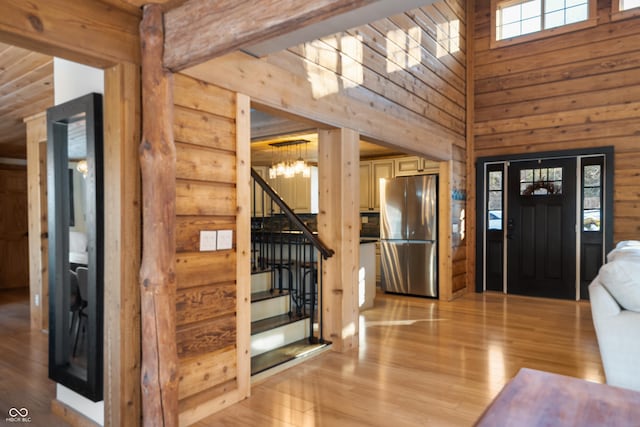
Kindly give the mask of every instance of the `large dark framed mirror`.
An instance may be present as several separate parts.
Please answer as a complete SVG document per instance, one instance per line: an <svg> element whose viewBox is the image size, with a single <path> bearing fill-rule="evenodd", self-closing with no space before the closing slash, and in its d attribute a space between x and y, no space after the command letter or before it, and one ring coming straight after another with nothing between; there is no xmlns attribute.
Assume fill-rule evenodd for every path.
<svg viewBox="0 0 640 427"><path fill-rule="evenodd" d="M73 390L94 401L102 400L103 392L103 171L102 147L103 139L102 114L102 95L90 94L47 109L47 136L49 257L49 378Z"/></svg>

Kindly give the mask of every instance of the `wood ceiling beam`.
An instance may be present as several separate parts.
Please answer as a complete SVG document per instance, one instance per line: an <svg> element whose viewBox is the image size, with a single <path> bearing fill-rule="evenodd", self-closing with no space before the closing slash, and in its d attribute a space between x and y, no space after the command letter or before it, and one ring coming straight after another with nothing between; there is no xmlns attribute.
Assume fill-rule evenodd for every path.
<svg viewBox="0 0 640 427"><path fill-rule="evenodd" d="M202 63L213 58L264 40L290 32L366 5L377 0L261 0L252 2L232 0L188 0L183 4L166 12L164 17L165 35L164 66L174 72Z"/></svg>
<svg viewBox="0 0 640 427"><path fill-rule="evenodd" d="M100 1L90 0L77 1L73 0L2 0L2 13L0 13L0 40L17 46L101 68L106 68L119 62L140 64L140 48L138 27L141 15L123 11Z"/></svg>

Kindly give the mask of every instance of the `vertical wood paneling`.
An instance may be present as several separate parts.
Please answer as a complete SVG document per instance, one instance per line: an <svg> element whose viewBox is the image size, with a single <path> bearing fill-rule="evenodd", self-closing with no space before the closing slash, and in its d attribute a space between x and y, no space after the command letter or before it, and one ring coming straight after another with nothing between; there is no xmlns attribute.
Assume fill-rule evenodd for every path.
<svg viewBox="0 0 640 427"><path fill-rule="evenodd" d="M237 286L236 293L236 310L237 328L236 332L237 366L237 385L240 400L250 396L251 368L250 340L251 306L251 273L250 269L251 261L251 213L250 209L251 203L251 158L250 145L251 133L250 110L250 98L243 94L237 94L236 103L236 158L237 214L236 219L238 224L236 236L236 280Z"/></svg>
<svg viewBox="0 0 640 427"><path fill-rule="evenodd" d="M318 217L318 235L321 240L329 243L335 254L323 263L322 289L324 338L332 341L335 351L347 351L358 346L358 280L359 258L359 200L356 195L359 194L359 170L358 133L349 129L321 130L319 134L319 203L321 207Z"/></svg>
<svg viewBox="0 0 640 427"><path fill-rule="evenodd" d="M104 266L105 296L104 308L105 324L104 344L105 354L105 424L112 426L129 426L133 420L140 419L141 408L140 369L141 326L139 281L141 243L140 202L140 167L138 159L138 147L140 140L140 84L138 67L131 64L120 64L105 71L104 158L105 183L104 190L105 227L104 240L105 249Z"/></svg>
<svg viewBox="0 0 640 427"><path fill-rule="evenodd" d="M640 131L640 17L619 21L610 21L611 1L599 0L599 22L595 27L539 40L496 49L489 49L489 32L490 1L482 0L476 3L475 48L475 157L598 147L613 145L615 151L614 168L614 241L639 238L640 234L637 218L640 214L640 195L638 188L640 149L637 136Z"/></svg>
<svg viewBox="0 0 640 427"><path fill-rule="evenodd" d="M46 144L47 139L46 120L46 115L44 112L25 119L27 138L27 173L28 187L29 269L30 307L31 329L48 330L48 275L47 200L46 189L47 185Z"/></svg>

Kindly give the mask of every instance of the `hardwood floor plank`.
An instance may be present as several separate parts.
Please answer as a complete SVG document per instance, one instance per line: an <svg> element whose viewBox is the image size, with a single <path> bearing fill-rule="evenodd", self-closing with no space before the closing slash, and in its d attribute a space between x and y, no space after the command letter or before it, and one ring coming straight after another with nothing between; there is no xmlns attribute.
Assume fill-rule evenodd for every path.
<svg viewBox="0 0 640 427"><path fill-rule="evenodd" d="M507 382L523 367L553 372L597 382L605 382L588 303L502 295L497 293L466 294L453 302L378 294L373 308L360 315L360 348L346 353L327 352L253 386L251 397L195 424L199 427L212 426L379 426L410 427L423 425L452 426L471 425ZM34 424L55 427L68 425L51 413L50 404L55 395L55 386L47 377L47 334L29 330L28 291L0 292L0 400L0 413L16 405L28 408Z"/></svg>
<svg viewBox="0 0 640 427"><path fill-rule="evenodd" d="M29 308L29 289L25 289L0 291L0 379L0 421L8 416L9 409L13 407L20 408L28 408L31 425L53 427L61 427L69 425L51 412L51 402L55 397L55 383L48 379L48 335L40 331L30 329Z"/></svg>
<svg viewBox="0 0 640 427"><path fill-rule="evenodd" d="M196 426L235 425L251 419L251 425L331 426L388 426L392 419L394 427L425 425L450 426L471 425L506 383L522 366L600 382L605 382L588 302L574 302L486 293L466 295L452 302L378 294L373 308L360 315L360 349L341 354L328 352L260 383L252 388L252 397L200 422Z"/></svg>

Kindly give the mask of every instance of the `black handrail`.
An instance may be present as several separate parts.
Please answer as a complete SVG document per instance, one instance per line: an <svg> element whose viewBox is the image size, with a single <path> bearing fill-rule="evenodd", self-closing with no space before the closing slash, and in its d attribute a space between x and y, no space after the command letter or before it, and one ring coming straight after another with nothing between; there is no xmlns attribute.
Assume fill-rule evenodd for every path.
<svg viewBox="0 0 640 427"><path fill-rule="evenodd" d="M313 246L317 248L325 259L330 258L334 253L334 251L321 241L293 211L286 203L266 182L252 167L251 169L251 176L264 192L268 194L275 203L279 206L281 210L297 229L299 229L308 240L312 242Z"/></svg>

